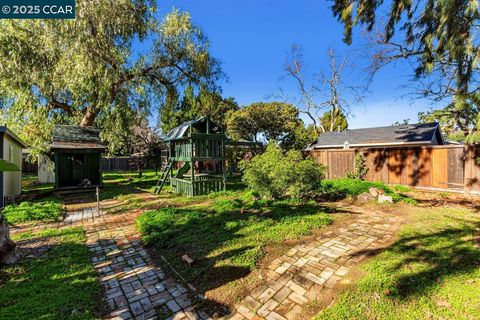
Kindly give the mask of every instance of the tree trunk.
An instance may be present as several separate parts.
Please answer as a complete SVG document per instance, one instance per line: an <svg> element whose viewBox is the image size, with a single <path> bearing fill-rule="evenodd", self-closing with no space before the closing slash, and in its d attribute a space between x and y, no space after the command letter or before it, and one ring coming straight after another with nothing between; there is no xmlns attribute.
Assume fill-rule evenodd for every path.
<svg viewBox="0 0 480 320"><path fill-rule="evenodd" d="M10 239L9 234L9 229L8 225L6 221L0 213L0 264L15 264L18 260L18 256L16 252L16 244Z"/></svg>
<svg viewBox="0 0 480 320"><path fill-rule="evenodd" d="M84 126L82 127L88 126L92 126L94 121L96 117L96 113L93 109L92 107L88 107L81 121L80 126Z"/></svg>

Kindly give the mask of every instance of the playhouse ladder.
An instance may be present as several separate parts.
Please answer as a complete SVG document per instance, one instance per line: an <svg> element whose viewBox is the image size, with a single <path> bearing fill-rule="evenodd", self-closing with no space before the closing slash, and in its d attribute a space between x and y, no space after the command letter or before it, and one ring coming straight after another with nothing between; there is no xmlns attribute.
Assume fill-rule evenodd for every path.
<svg viewBox="0 0 480 320"><path fill-rule="evenodd" d="M160 177L155 187L154 192L155 194L159 194L161 191L166 182L169 177L170 170L172 169L173 162L175 162L171 158L165 166L164 165L161 172Z"/></svg>

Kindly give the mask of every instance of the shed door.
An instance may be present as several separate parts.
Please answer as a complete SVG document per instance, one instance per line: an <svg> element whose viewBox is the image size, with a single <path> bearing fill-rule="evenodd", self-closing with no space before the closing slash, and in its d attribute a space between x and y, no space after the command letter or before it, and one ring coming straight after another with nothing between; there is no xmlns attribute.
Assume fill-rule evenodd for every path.
<svg viewBox="0 0 480 320"><path fill-rule="evenodd" d="M88 153L90 154L86 154L86 177L90 180L93 185L99 185L101 181L100 173L100 154L96 153Z"/></svg>
<svg viewBox="0 0 480 320"><path fill-rule="evenodd" d="M59 188L63 187L72 186L73 172L73 168L72 155L70 154L58 154L58 170L59 170L58 174Z"/></svg>
<svg viewBox="0 0 480 320"><path fill-rule="evenodd" d="M73 185L77 185L81 183L85 178L86 163L85 162L85 154L73 154Z"/></svg>

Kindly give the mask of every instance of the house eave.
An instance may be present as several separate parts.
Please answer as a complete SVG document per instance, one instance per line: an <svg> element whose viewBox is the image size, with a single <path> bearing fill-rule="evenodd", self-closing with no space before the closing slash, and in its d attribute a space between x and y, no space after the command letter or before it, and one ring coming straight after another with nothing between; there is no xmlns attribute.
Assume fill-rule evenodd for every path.
<svg viewBox="0 0 480 320"><path fill-rule="evenodd" d="M414 142L402 142L380 143L358 144L351 144L350 143L349 148L362 147L386 147L391 146L412 145L432 145L431 141L416 141ZM320 146L312 146L309 150L315 149L319 149L340 148L344 149L344 145L324 145Z"/></svg>

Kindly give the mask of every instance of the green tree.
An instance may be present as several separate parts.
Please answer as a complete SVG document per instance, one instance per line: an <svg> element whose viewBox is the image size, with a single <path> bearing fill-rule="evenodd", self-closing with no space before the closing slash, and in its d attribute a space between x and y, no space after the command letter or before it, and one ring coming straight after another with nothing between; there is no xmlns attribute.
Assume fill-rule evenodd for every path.
<svg viewBox="0 0 480 320"><path fill-rule="evenodd" d="M456 108L456 103L451 103L441 109L434 109L424 112L418 112L418 118L421 123L438 122L441 124L442 131L452 140L457 141L462 141L467 137L475 133L479 114L479 104L480 102L475 99L478 95L472 94L465 104L460 110ZM470 140L472 142L476 142L476 139Z"/></svg>
<svg viewBox="0 0 480 320"><path fill-rule="evenodd" d="M272 141L282 142L285 137L293 135L298 126L303 126L303 122L299 118L299 110L293 105L280 102L258 102L242 108L237 111L230 114L227 120L227 131L230 136L235 139L242 139L257 142L263 140L267 142Z"/></svg>
<svg viewBox="0 0 480 320"><path fill-rule="evenodd" d="M127 108L136 111L148 111L153 103L163 98L170 88L190 84L215 89L215 82L222 75L218 61L209 55L209 43L201 29L192 23L189 13L175 9L161 20L156 19L155 2L150 0L117 0L113 6L111 1L103 0L93 2L89 0L77 0L76 20L1 20L0 26L0 97L4 98L4 108L10 123L21 121L32 123L42 121L56 121L58 116L70 123L86 126L93 125L101 126L97 120L107 121L119 119L105 115ZM132 45L138 41L150 49L144 53L135 52ZM35 147L42 147L34 137Z"/></svg>
<svg viewBox="0 0 480 320"><path fill-rule="evenodd" d="M445 98L451 99L453 107L443 110L449 113L454 109L457 116L465 120L469 118L471 106L468 101L478 89L478 58L480 54L480 43L477 36L480 19L480 14L478 8L478 1L464 0L426 1L396 0L390 3L390 8L386 8L387 4L380 0L367 1L353 0L335 0L332 8L334 16L344 23L345 29L345 35L344 40L348 43L352 43L352 30L356 24L366 25L370 32L375 26L382 31L375 38L374 42L381 46L380 50L374 54L373 70L376 70L391 62L401 59L408 59L414 68L415 90L422 96L428 96L434 98L436 102ZM463 125L463 121L457 121L456 126L460 126L461 131L467 132L468 128ZM418 80L425 77L429 79L420 86ZM377 24L378 20L386 20L384 25Z"/></svg>
<svg viewBox="0 0 480 320"><path fill-rule="evenodd" d="M332 108L331 110L325 112L321 118L320 117L320 121L321 127L323 132L332 131L345 131L348 127L348 122L346 117L340 109L336 108Z"/></svg>
<svg viewBox="0 0 480 320"><path fill-rule="evenodd" d="M215 123L223 127L226 127L226 117L229 112L238 110L239 108L233 97L228 98L224 98L217 92L209 90L206 86L201 86L196 95L193 86L187 86L184 91L181 101L179 103L176 91L171 97L166 99L165 103L160 112L161 116L161 128L165 133L184 122L204 116L210 116Z"/></svg>
<svg viewBox="0 0 480 320"><path fill-rule="evenodd" d="M281 145L284 149L289 150L291 149L302 150L308 147L312 143L317 140L318 136L317 130L313 124L306 126L302 123L304 122L300 120L298 125L293 131L286 135L284 139L281 141Z"/></svg>

